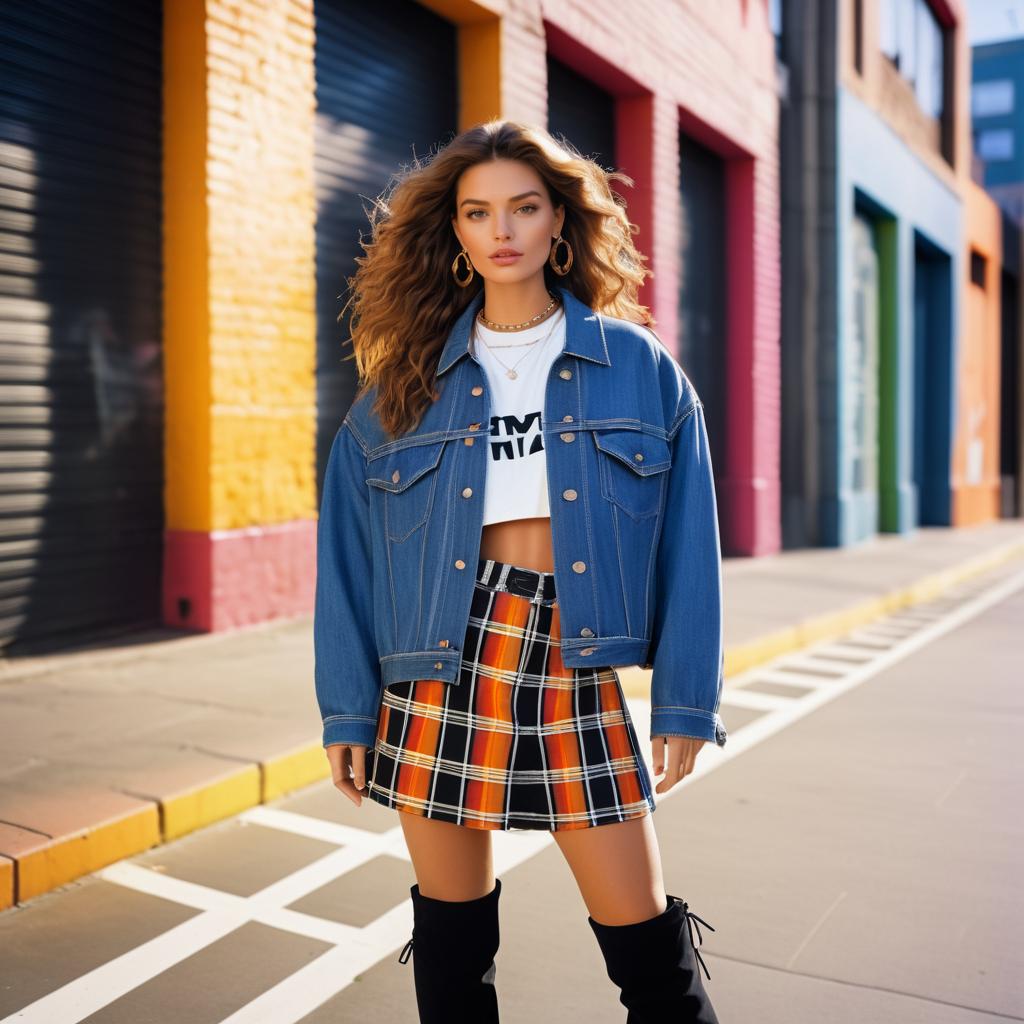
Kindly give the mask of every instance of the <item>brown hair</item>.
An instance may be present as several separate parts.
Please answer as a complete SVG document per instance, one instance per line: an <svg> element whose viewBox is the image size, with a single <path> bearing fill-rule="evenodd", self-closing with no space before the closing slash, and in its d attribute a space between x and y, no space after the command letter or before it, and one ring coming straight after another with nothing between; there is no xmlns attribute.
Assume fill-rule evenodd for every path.
<svg viewBox="0 0 1024 1024"><path fill-rule="evenodd" d="M634 181L623 172L609 171L582 155L563 137L557 140L543 128L519 121L493 119L457 134L445 147L399 172L367 213L371 226L371 241L360 243L366 254L355 259L358 269L347 281L352 294L338 318L352 305L350 331L361 390L377 385L375 410L384 429L394 438L416 426L432 400L434 373L452 325L484 285L478 273L465 289L455 284L450 265L461 248L451 226L460 175L471 166L496 159L521 160L534 168L546 185L554 206L566 206L562 234L575 253L569 273L561 277L545 264L544 274L549 291L560 285L596 311L653 327L649 308L637 303L638 288L653 272L641 264L647 260L634 246L631 235L639 229L628 220L624 202L609 186L614 178L632 187Z"/></svg>

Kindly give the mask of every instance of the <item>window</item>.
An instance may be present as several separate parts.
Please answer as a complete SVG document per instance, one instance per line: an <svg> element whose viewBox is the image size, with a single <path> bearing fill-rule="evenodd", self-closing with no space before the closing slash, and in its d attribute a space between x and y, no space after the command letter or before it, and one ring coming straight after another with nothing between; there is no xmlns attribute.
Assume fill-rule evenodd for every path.
<svg viewBox="0 0 1024 1024"><path fill-rule="evenodd" d="M782 18L782 0L769 0L768 5L768 9L769 25L774 37L776 54L781 56Z"/></svg>
<svg viewBox="0 0 1024 1024"><path fill-rule="evenodd" d="M1000 129L980 132L977 141L977 153L980 158L986 161L1011 160L1014 154L1013 133L1010 129Z"/></svg>
<svg viewBox="0 0 1024 1024"><path fill-rule="evenodd" d="M915 89L919 105L930 116L938 118L942 113L943 40L941 27L936 20L929 6L921 0L918 0L916 21L917 39L917 70Z"/></svg>
<svg viewBox="0 0 1024 1024"><path fill-rule="evenodd" d="M880 0L880 47L907 81L913 84L919 105L930 116L940 118L943 108L943 51L944 41L942 28L937 20L928 0Z"/></svg>
<svg viewBox="0 0 1024 1024"><path fill-rule="evenodd" d="M859 74L863 74L863 26L864 16L862 0L853 0L852 7L854 54L854 67Z"/></svg>
<svg viewBox="0 0 1024 1024"><path fill-rule="evenodd" d="M897 10L896 0L882 0L880 14L880 42L882 52L896 63L898 51L897 39L898 39L896 16Z"/></svg>
<svg viewBox="0 0 1024 1024"><path fill-rule="evenodd" d="M915 0L896 0L898 13L897 29L898 33L898 41L897 66L903 76L912 83L915 79L917 66L917 55L915 25Z"/></svg>
<svg viewBox="0 0 1024 1024"><path fill-rule="evenodd" d="M985 288L986 278L986 261L984 256L975 250L972 250L970 254L970 263L971 279L972 283L982 288Z"/></svg>
<svg viewBox="0 0 1024 1024"><path fill-rule="evenodd" d="M972 113L975 118L1013 113L1014 106L1014 82L1010 79L995 80L976 82L972 85L971 101L972 105Z"/></svg>

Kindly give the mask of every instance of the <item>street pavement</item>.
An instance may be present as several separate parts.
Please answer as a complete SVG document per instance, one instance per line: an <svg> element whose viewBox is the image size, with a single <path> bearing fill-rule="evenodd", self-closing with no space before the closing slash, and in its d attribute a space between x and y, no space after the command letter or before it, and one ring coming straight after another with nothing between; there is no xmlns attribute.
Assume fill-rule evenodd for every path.
<svg viewBox="0 0 1024 1024"><path fill-rule="evenodd" d="M1024 561L1006 556L1024 532L1019 524L873 543L860 552L800 553L726 565L727 635L733 653L783 635L782 604L791 603L790 627L876 602L928 579L935 595L805 650L789 647L730 676L722 710L730 733L726 748L703 747L694 773L659 800L654 817L669 889L716 929L703 929L710 990L722 1022L827 1021L973 1022L1024 1019L1024 989L1018 965L1024 918L1020 872L1022 775L1016 741L1024 705ZM266 793L213 824L78 877L0 914L0 1022L274 1022L416 1021L411 965L396 962L412 925L408 887L415 879L394 812L366 800L359 810L322 780L278 796ZM308 621L186 645L172 654L159 641L106 659L86 652L0 686L6 760L0 819L26 832L10 812L43 794L56 818L60 776L69 793L85 794L104 776L112 791L142 801L147 794L118 788L116 757L123 743L221 759L252 723L273 724L273 715L253 705L271 693L281 729L309 745L309 705L289 680L305 670L297 651ZM605 973L574 881L549 834L494 835L495 865L504 885L497 983L504 1021L622 1021L626 1016ZM133 704L138 692L163 710L121 736L101 715L117 699ZM642 739L647 735L649 703L631 694L629 707ZM94 827L81 838L98 849L104 832ZM90 695L106 699L94 717L87 712ZM41 786L32 759L52 785ZM50 733L39 742L47 711Z"/></svg>

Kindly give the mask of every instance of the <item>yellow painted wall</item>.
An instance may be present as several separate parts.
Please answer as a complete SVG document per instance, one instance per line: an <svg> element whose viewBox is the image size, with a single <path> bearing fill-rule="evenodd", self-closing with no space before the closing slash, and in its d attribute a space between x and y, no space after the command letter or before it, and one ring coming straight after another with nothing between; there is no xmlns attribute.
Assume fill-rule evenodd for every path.
<svg viewBox="0 0 1024 1024"><path fill-rule="evenodd" d="M165 237L166 516L168 529L204 532L271 525L315 516L315 353L314 44L312 0L252 0L233 4L204 0L177 0L165 5Z"/></svg>

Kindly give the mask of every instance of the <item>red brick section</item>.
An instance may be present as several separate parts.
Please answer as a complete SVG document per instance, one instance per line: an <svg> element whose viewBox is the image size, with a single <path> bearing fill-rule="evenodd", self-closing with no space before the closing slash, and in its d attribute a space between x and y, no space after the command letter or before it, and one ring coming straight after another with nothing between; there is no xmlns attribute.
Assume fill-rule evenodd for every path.
<svg viewBox="0 0 1024 1024"><path fill-rule="evenodd" d="M642 295L658 319L657 335L675 354L680 271L680 233L678 132L686 131L726 160L728 303L726 396L729 425L725 465L717 467L723 548L727 554L760 555L781 548L780 503L780 194L778 148L778 91L773 42L765 2L751 0L743 4L686 2L656 5L659 17L639 19L629 4L598 2L584 6L551 5L534 44L539 56L516 52L516 60L503 60L504 74L515 79L506 86L506 116L534 117L546 98L537 94L544 84L532 72L542 58L545 39L551 53L616 97L617 166L635 179L636 187L622 192L629 202L630 219L641 228L636 240L655 273ZM504 38L518 41L537 29L538 5L526 4L505 14Z"/></svg>

